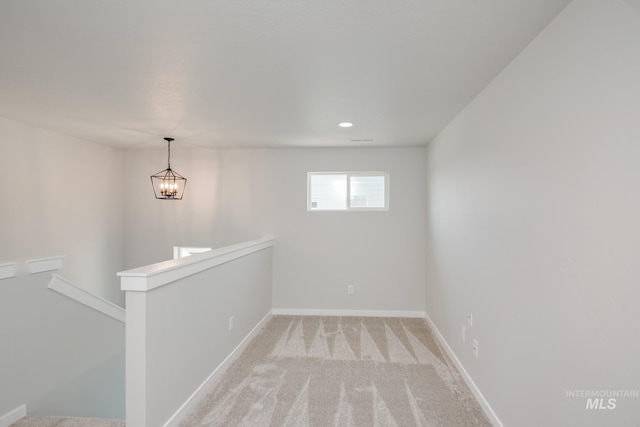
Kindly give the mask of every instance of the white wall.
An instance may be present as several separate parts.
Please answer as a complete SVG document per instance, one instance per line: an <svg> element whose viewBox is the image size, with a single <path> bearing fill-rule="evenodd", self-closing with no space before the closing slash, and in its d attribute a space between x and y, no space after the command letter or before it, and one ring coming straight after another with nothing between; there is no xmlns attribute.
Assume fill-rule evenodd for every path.
<svg viewBox="0 0 640 427"><path fill-rule="evenodd" d="M274 236L278 241L274 256L274 308L286 309L385 310L424 311L425 196L424 148L270 149L236 149L183 151L177 146L172 151L172 166L189 179L184 200L179 202L154 200L148 176L164 167L164 153L125 152L128 182L126 224L127 267L134 267L170 258L172 245L220 247L269 235ZM390 171L390 212L306 212L307 171L346 171L351 170ZM354 285L355 295L346 295L346 285Z"/></svg>
<svg viewBox="0 0 640 427"><path fill-rule="evenodd" d="M123 306L125 300L115 273L122 269L123 257L122 173L124 159L119 151L0 117L0 169L2 173L3 190L0 205L0 263L17 262L17 277L0 280L0 416L26 403L30 414L93 416L122 416L124 412L124 328L122 324L86 308L45 288L51 276L45 273L30 276L26 271L25 260L66 255L61 275L94 294ZM98 398L94 395L98 388L104 394Z"/></svg>
<svg viewBox="0 0 640 427"><path fill-rule="evenodd" d="M255 181L263 186L254 187L252 193L265 193L272 199L264 201L265 205L272 203L273 232L278 242L275 253L274 276L274 309L308 309L424 311L425 211L424 148L372 149L346 149L275 150L265 153L269 163L271 185L256 175ZM307 171L390 171L390 211L384 212L307 212ZM347 295L347 285L354 285L354 295Z"/></svg>
<svg viewBox="0 0 640 427"><path fill-rule="evenodd" d="M0 117L0 169L3 174L3 188L0 211L0 263L66 255L60 274L93 293L121 305L124 305L124 296L120 290L116 272L121 270L123 265L123 208L122 187L123 160L121 151L6 119Z"/></svg>
<svg viewBox="0 0 640 427"><path fill-rule="evenodd" d="M203 383L270 312L272 289L272 246L261 246L262 249L248 248L240 258L237 252L226 252L216 255L226 261L211 268L202 270L209 260L216 260L214 253L199 254L191 258L168 262L170 282L146 291L127 291L127 426L162 426L176 413L171 425L175 425L185 414L181 408ZM161 267L149 266L151 281L156 284L163 280ZM142 271L132 273L137 286ZM194 400L202 399L207 390L203 390ZM233 329L229 330L229 317L233 317ZM127 287L126 271L123 278L123 289ZM176 277L183 274L190 274L183 277Z"/></svg>
<svg viewBox="0 0 640 427"><path fill-rule="evenodd" d="M503 423L508 426L631 426L640 424L640 398L618 398L616 409L586 409L586 398L566 397L567 390L640 390L640 315L640 240L638 187L640 180L640 3L636 0L582 0L574 2L447 127L428 148L429 208L426 309ZM467 312L473 311L474 327L468 328L466 345L461 342L460 333ZM479 340L480 358L472 357L470 338Z"/></svg>
<svg viewBox="0 0 640 427"><path fill-rule="evenodd" d="M46 288L51 278L51 274L43 273L29 275L25 273L13 278L0 280L0 417L26 403L28 415L117 418L124 419L125 407L125 332L123 323Z"/></svg>
<svg viewBox="0 0 640 427"><path fill-rule="evenodd" d="M128 151L124 153L126 177L125 204L125 269L138 267L173 258L173 246L218 247L225 245L218 242L213 232L217 217L219 174L218 155L216 150L189 150L181 148L179 143L173 143L171 153L171 165L174 170L187 178L187 184L183 200L161 200L155 199L150 179L151 175L167 168L167 153L165 144L164 150L150 151Z"/></svg>

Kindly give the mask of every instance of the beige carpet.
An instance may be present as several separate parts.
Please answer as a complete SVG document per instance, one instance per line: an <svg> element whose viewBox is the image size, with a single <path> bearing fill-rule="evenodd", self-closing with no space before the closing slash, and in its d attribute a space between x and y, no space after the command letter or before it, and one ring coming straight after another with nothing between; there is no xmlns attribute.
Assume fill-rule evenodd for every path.
<svg viewBox="0 0 640 427"><path fill-rule="evenodd" d="M11 427L124 427L125 423L124 420L111 420L105 419L83 418L46 417L25 417L10 426Z"/></svg>
<svg viewBox="0 0 640 427"><path fill-rule="evenodd" d="M182 427L203 426L274 426L279 427L326 426L416 426L443 427L491 425L458 372L438 344L424 320L400 318L328 317L274 316L183 423Z"/></svg>

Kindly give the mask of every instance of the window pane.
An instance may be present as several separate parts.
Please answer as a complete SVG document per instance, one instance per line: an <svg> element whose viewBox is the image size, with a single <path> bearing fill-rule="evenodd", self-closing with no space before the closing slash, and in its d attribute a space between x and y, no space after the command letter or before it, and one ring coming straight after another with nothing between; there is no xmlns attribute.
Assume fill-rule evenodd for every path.
<svg viewBox="0 0 640 427"><path fill-rule="evenodd" d="M350 176L350 207L355 208L385 208L385 176Z"/></svg>
<svg viewBox="0 0 640 427"><path fill-rule="evenodd" d="M347 175L329 174L312 174L310 177L310 204L309 208L312 210L344 210L348 207L346 205L347 183Z"/></svg>
<svg viewBox="0 0 640 427"><path fill-rule="evenodd" d="M211 250L211 248L205 247L175 247L174 245L174 259L190 256L193 254L206 252Z"/></svg>

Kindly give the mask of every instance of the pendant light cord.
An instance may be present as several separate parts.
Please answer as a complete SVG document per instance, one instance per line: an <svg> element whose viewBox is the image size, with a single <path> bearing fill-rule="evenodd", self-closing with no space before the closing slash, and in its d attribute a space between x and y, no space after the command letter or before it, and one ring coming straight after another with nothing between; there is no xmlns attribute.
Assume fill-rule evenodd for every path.
<svg viewBox="0 0 640 427"><path fill-rule="evenodd" d="M164 138L168 143L168 170L171 170L170 163L170 159L171 141L175 140L172 138L167 138L169 137L165 138Z"/></svg>

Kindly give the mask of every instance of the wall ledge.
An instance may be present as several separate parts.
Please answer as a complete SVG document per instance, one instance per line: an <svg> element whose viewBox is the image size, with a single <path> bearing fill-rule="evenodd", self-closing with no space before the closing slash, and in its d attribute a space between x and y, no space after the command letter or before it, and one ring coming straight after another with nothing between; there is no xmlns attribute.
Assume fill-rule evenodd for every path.
<svg viewBox="0 0 640 427"><path fill-rule="evenodd" d="M58 256L54 257L30 260L26 261L27 266L29 273L33 274L43 272L51 271L55 271L59 270L63 268L63 260L65 256Z"/></svg>
<svg viewBox="0 0 640 427"><path fill-rule="evenodd" d="M10 263L6 263L0 264L0 279L4 279L11 278L16 276L16 265L15 261Z"/></svg>
<svg viewBox="0 0 640 427"><path fill-rule="evenodd" d="M133 291L146 292L158 287L163 286L177 280L264 249L274 246L275 242L274 238L264 238L255 240L224 247L183 258L175 259L117 273L121 280L121 291Z"/></svg>
<svg viewBox="0 0 640 427"><path fill-rule="evenodd" d="M52 274L52 278L48 286L48 288L57 292L71 299L95 310L123 323L126 323L126 313L123 308L107 300L95 295L90 292L79 287L71 282L56 274Z"/></svg>

